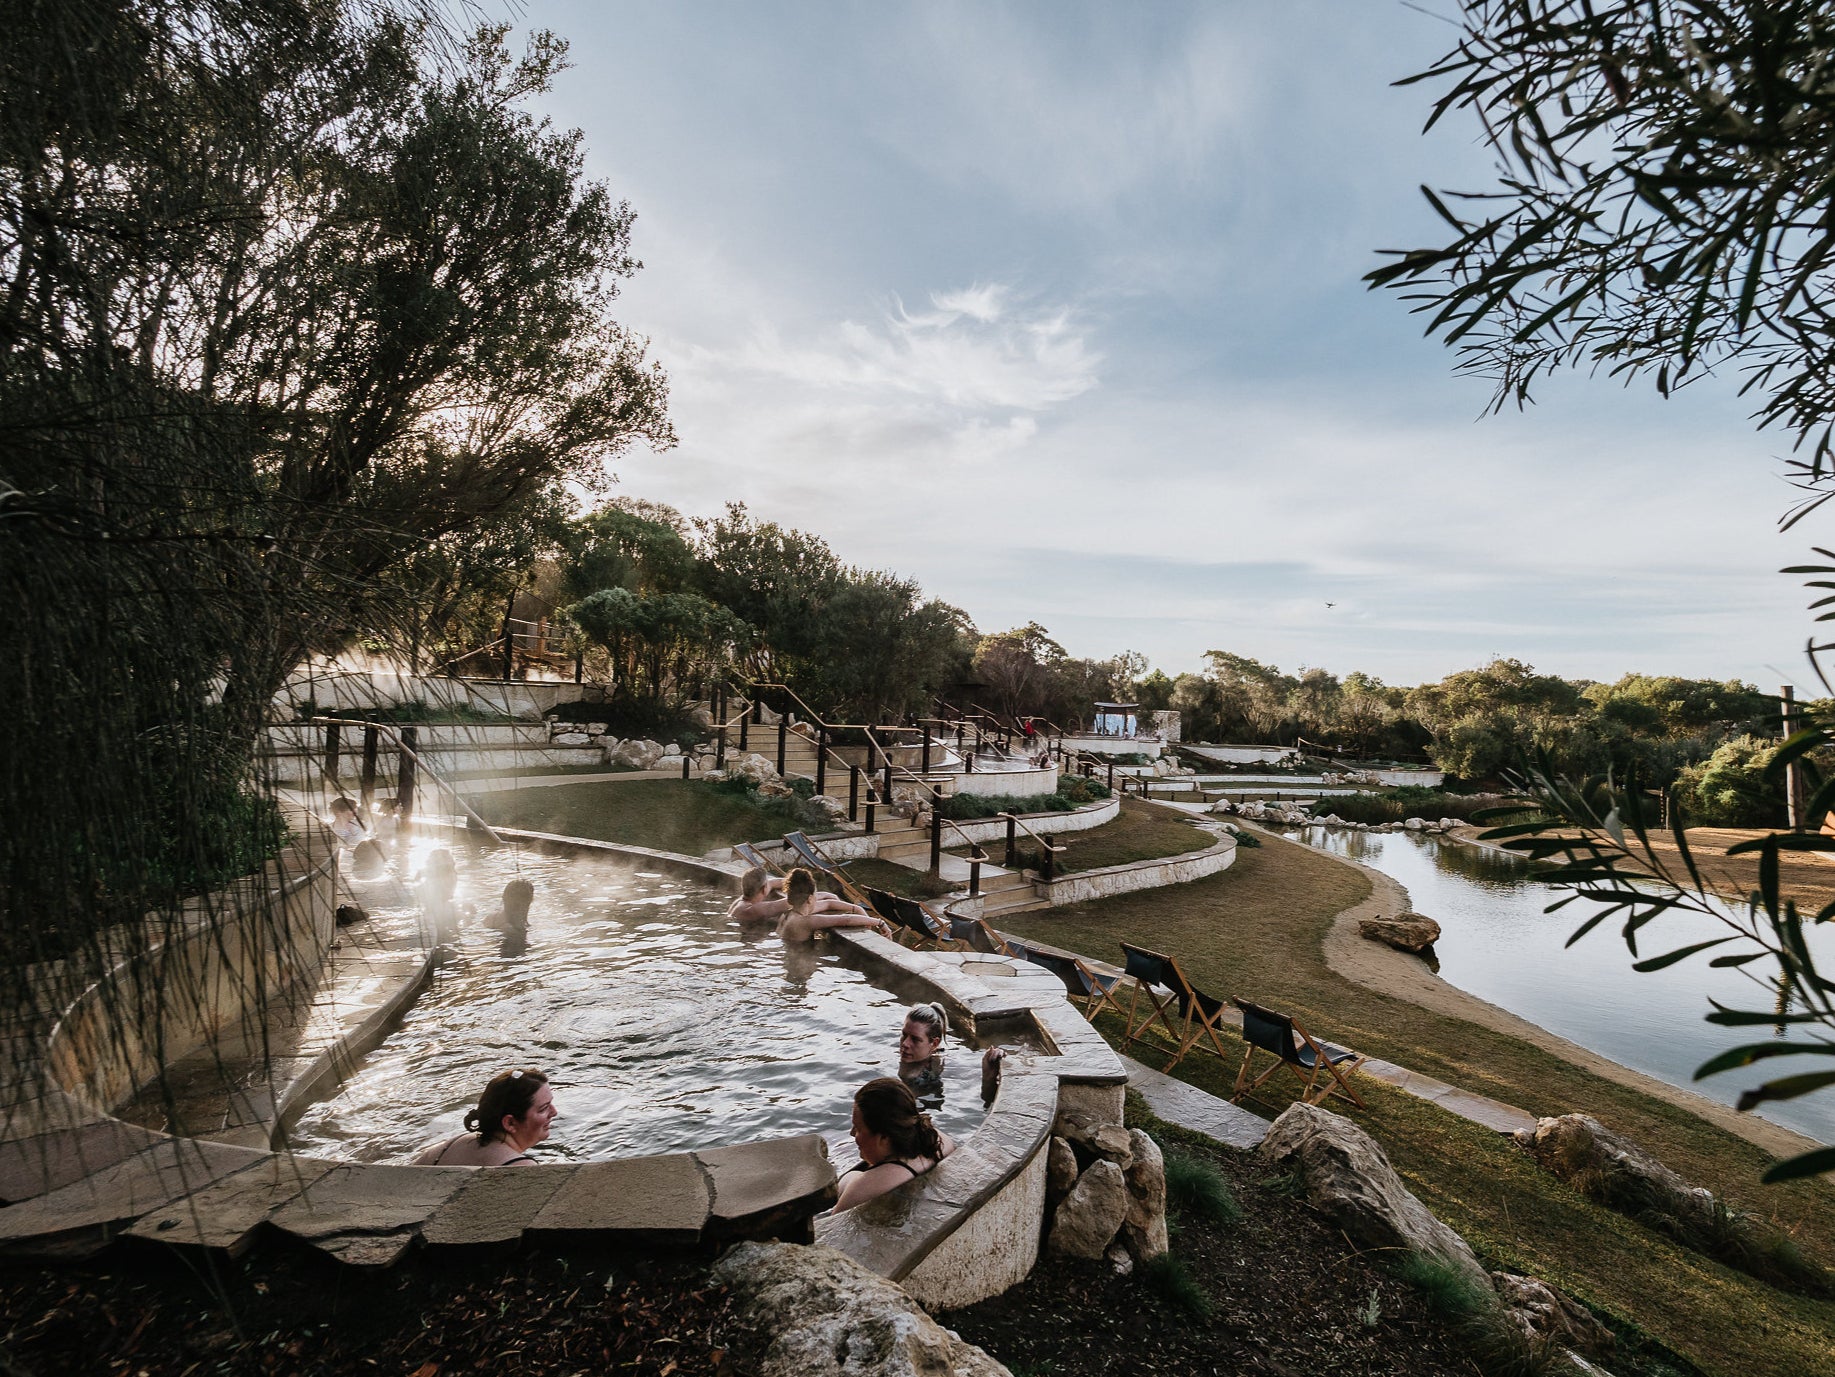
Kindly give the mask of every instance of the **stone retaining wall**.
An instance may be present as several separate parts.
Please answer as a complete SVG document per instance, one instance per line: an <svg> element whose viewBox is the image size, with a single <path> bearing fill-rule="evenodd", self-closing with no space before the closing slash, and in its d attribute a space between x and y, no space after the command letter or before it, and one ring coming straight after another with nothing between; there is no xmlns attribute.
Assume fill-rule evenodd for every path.
<svg viewBox="0 0 1835 1377"><path fill-rule="evenodd" d="M179 932L165 935L152 928L143 950L125 953L107 974L78 995L53 1027L43 1060L51 1083L107 1111L123 1103L168 1064L263 1016L267 1007L294 983L318 976L335 933L335 855L322 839L288 848L260 873L187 906Z"/></svg>
<svg viewBox="0 0 1835 1377"><path fill-rule="evenodd" d="M957 795L1040 797L1054 793L1058 787L1059 771L1054 765L1043 769L1003 770L978 769L953 775L951 792Z"/></svg>
<svg viewBox="0 0 1835 1377"><path fill-rule="evenodd" d="M1118 816L1120 800L1118 794L1069 811L1019 815L1025 826L1042 835L1052 836L1094 828L1112 821ZM946 845L956 845L965 834L969 841L984 845L991 842L1005 842L1007 823L1003 818L957 822L946 831Z"/></svg>
<svg viewBox="0 0 1835 1377"><path fill-rule="evenodd" d="M1048 887L1048 904L1053 907L1204 878L1229 868L1236 858L1237 844L1233 837L1223 836L1213 845L1203 850L1167 858L1148 860L1072 874L1055 879Z"/></svg>

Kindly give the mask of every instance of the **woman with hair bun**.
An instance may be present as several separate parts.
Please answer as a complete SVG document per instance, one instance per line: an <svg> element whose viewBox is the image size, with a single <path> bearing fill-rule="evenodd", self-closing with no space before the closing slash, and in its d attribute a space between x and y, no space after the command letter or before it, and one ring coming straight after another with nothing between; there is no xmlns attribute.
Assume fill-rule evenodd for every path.
<svg viewBox="0 0 1835 1377"><path fill-rule="evenodd" d="M522 1069L500 1072L487 1083L477 1106L465 1116L465 1132L429 1145L414 1160L412 1165L476 1166L485 1167L535 1164L528 1150L545 1139L558 1114L547 1076L537 1069Z"/></svg>
<svg viewBox="0 0 1835 1377"><path fill-rule="evenodd" d="M934 1127L928 1115L921 1110L909 1086L895 1076L870 1080L854 1097L851 1133L862 1161L846 1173L834 1211L839 1212L867 1202L927 1172L956 1149L955 1142Z"/></svg>

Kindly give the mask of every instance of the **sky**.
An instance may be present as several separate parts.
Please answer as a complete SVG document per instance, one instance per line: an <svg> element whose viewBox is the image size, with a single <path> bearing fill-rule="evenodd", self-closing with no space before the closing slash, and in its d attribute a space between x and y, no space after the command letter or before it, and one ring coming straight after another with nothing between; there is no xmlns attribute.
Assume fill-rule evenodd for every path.
<svg viewBox="0 0 1835 1377"><path fill-rule="evenodd" d="M634 0L529 0L520 17L570 40L573 64L539 108L585 136L588 172L636 208L635 251L645 264L616 306L669 372L675 447L618 458L619 491L704 517L740 501L756 516L821 535L846 563L893 571L965 610L984 633L1038 621L1074 656L1136 651L1170 674L1202 668L1207 649L1412 685L1507 655L1554 674L1610 680L1631 671L1808 684L1806 593L1778 568L1809 559L1815 523L1783 535L1785 438L1756 430L1728 378L1671 397L1576 373L1543 387L1532 409L1488 415L1489 384L1453 373L1454 357L1394 295L1364 288L1380 250L1439 242L1419 185L1481 190L1494 169L1469 120L1422 133L1433 87L1392 85L1445 53L1456 33L1445 19L1393 0L1175 3L638 3Z"/></svg>

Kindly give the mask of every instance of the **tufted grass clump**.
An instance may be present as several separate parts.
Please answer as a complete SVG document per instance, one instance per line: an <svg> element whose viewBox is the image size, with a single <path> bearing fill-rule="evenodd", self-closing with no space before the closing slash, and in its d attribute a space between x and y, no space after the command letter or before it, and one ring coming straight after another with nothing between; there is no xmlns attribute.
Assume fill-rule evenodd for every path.
<svg viewBox="0 0 1835 1377"><path fill-rule="evenodd" d="M1550 1377L1571 1370L1560 1344L1531 1338L1508 1319L1493 1289L1462 1270L1430 1254L1411 1252L1394 1268L1398 1276L1416 1289L1429 1309L1458 1333L1488 1377Z"/></svg>
<svg viewBox="0 0 1835 1377"><path fill-rule="evenodd" d="M1142 1266L1142 1276L1147 1285L1172 1307L1199 1321L1209 1320L1214 1312L1214 1302L1181 1259L1169 1252L1150 1260Z"/></svg>
<svg viewBox="0 0 1835 1377"><path fill-rule="evenodd" d="M1164 1152L1164 1167L1169 1211L1182 1216L1205 1220L1218 1225L1234 1225L1241 1217L1242 1211L1221 1171L1209 1161L1174 1149Z"/></svg>

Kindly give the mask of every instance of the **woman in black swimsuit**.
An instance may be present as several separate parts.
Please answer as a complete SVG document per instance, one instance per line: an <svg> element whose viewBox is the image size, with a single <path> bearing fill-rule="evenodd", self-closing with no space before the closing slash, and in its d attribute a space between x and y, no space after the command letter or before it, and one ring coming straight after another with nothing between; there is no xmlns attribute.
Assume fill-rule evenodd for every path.
<svg viewBox="0 0 1835 1377"><path fill-rule="evenodd" d="M851 1131L862 1161L846 1174L834 1211L845 1210L875 1198L925 1173L956 1149L952 1140L934 1127L928 1115L922 1112L909 1086L894 1076L871 1081L855 1095Z"/></svg>
<svg viewBox="0 0 1835 1377"><path fill-rule="evenodd" d="M552 1123L558 1116L548 1079L540 1070L524 1069L501 1072L487 1084L477 1106L465 1117L465 1132L429 1145L414 1160L412 1165L470 1166L530 1165L535 1161L528 1150L547 1137Z"/></svg>

